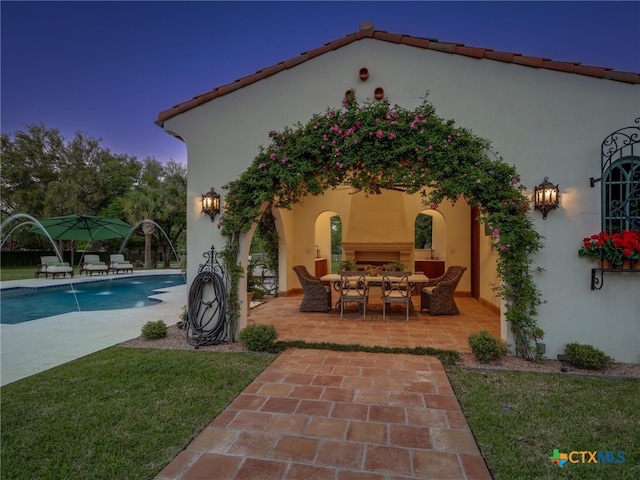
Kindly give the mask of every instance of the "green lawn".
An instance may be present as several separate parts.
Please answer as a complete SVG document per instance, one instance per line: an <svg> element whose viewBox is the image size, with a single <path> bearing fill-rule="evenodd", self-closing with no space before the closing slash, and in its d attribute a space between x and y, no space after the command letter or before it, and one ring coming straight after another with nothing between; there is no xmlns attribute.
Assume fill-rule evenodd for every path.
<svg viewBox="0 0 640 480"><path fill-rule="evenodd" d="M452 366L448 371L451 383L484 458L495 479L640 479L640 380L620 380L541 373L477 371ZM568 454L573 451L613 451L615 459L618 451L624 451L625 463L567 463L561 468L549 461L555 449ZM572 455L573 460L581 459L581 454Z"/></svg>
<svg viewBox="0 0 640 480"><path fill-rule="evenodd" d="M37 266L29 266L27 267L4 267L0 269L0 281L18 280L35 278L35 273L37 270ZM44 278L43 276L40 277Z"/></svg>
<svg viewBox="0 0 640 480"><path fill-rule="evenodd" d="M114 347L2 387L1 451L2 479L106 479L151 479L166 465L207 425L274 359L275 355L123 348Z"/></svg>
<svg viewBox="0 0 640 480"><path fill-rule="evenodd" d="M75 479L150 479L166 465L276 357L270 354L234 353L140 349L114 347L2 387L1 450L2 478ZM640 382L564 375L469 370L458 366L446 366L452 385L494 479L640 479ZM572 451L625 451L625 462L620 464L567 464L561 469L549 461L554 449L567 454Z"/></svg>

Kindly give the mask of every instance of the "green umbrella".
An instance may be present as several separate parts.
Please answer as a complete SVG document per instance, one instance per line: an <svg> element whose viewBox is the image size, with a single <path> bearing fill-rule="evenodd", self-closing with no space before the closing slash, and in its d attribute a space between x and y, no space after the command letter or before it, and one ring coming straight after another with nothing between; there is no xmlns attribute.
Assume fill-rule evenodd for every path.
<svg viewBox="0 0 640 480"><path fill-rule="evenodd" d="M29 230L42 235L48 235L55 240L69 240L92 241L124 237L132 230L132 226L118 219L102 217L82 215L67 215L69 216L55 217L39 220L43 228L36 224Z"/></svg>

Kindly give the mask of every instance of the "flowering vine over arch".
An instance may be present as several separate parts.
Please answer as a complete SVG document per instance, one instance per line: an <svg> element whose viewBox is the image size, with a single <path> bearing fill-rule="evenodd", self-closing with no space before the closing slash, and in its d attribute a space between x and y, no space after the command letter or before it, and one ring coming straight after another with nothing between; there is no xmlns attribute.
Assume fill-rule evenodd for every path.
<svg viewBox="0 0 640 480"><path fill-rule="evenodd" d="M469 129L457 127L454 120L445 120L436 115L435 108L425 98L419 107L409 110L385 101L360 104L353 100L346 101L341 109L328 109L324 114L316 114L305 124L299 123L280 132L269 131L270 145L261 148L250 167L238 178L224 187L228 192L220 227L228 242L225 251L229 268L237 264L239 234L247 231L260 216L261 208L265 203L272 207L289 209L308 195L320 195L328 189L346 185L370 195L383 189L400 186L409 194L421 194L425 205L435 209L445 198L453 204L462 197L473 207L478 207L482 214L481 221L488 223L493 231L493 243L499 254L497 272L503 283L496 289L505 302L505 316L510 323L515 340L517 354L528 359L537 358L536 340L542 333L534 320L540 296L531 274L531 255L541 248L540 238L528 214L529 204L515 168L496 156L489 156L490 142L473 134ZM229 322L236 323L239 311L231 307ZM237 282L231 282L232 297L237 299Z"/></svg>

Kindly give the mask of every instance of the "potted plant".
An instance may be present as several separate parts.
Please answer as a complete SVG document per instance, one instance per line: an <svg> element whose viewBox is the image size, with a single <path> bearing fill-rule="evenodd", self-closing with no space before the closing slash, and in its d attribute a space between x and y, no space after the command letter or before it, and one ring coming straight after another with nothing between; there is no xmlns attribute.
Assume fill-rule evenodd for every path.
<svg viewBox="0 0 640 480"><path fill-rule="evenodd" d="M602 232L583 239L583 243L578 252L579 257L585 257L600 263L601 268L608 269L612 267L619 267L626 263L630 265L632 260L635 261L640 260L640 234L634 230L625 230L611 234L607 232Z"/></svg>
<svg viewBox="0 0 640 480"><path fill-rule="evenodd" d="M358 270L358 266L355 260L351 259L343 260L340 264L340 270L347 271L356 271Z"/></svg>
<svg viewBox="0 0 640 480"><path fill-rule="evenodd" d="M404 271L404 264L398 261L394 261L387 264L385 264L384 269L388 271Z"/></svg>

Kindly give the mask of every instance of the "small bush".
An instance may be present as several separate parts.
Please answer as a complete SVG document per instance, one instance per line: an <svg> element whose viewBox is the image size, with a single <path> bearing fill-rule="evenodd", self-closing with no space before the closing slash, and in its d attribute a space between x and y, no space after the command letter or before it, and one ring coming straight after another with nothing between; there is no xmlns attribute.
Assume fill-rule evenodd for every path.
<svg viewBox="0 0 640 480"><path fill-rule="evenodd" d="M597 348L590 345L573 342L565 345L565 354L570 357L569 363L574 367L582 369L599 370L605 368L613 363L613 359Z"/></svg>
<svg viewBox="0 0 640 480"><path fill-rule="evenodd" d="M248 350L262 352L271 351L274 346L274 342L278 336L276 329L273 325L249 325L240 332L240 339L244 344Z"/></svg>
<svg viewBox="0 0 640 480"><path fill-rule="evenodd" d="M479 332L481 333L469 335L468 339L468 343L475 357L479 362L484 363L499 359L507 354L507 349L501 340L491 335L485 330Z"/></svg>
<svg viewBox="0 0 640 480"><path fill-rule="evenodd" d="M161 320L156 321L150 321L145 324L142 328L142 335L145 339L152 340L158 339L166 337L168 332L168 328L166 324Z"/></svg>

